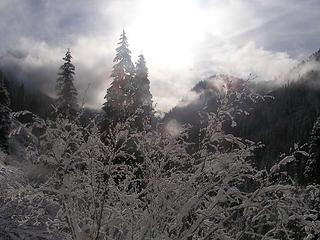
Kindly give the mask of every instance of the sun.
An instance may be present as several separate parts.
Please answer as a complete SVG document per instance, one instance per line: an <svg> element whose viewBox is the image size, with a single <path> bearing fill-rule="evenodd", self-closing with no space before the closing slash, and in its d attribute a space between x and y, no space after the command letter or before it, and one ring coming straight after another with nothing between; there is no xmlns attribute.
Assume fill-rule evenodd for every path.
<svg viewBox="0 0 320 240"><path fill-rule="evenodd" d="M163 0L159 1L153 0L143 0L140 4L136 15L128 29L130 44L132 51L138 51L138 55L142 50L147 59L151 59L156 64L166 64L169 66L174 64L175 67L190 65L192 48L201 40L205 33L204 27L204 20L200 10L195 1L185 0Z"/></svg>
<svg viewBox="0 0 320 240"><path fill-rule="evenodd" d="M125 20L125 30L126 30L133 61L135 61L140 53L143 53L146 59L149 70L149 77L151 80L151 91L156 92L156 96L158 109L168 109L168 106L174 105L193 85L201 77L206 77L207 69L203 70L198 58L207 50L202 47L208 45L208 41L213 41L209 44L216 47L225 35L225 30L233 26L233 19L229 16L236 16L235 14L231 14L224 4L205 4L203 0L137 0L133 6L131 17ZM174 87L175 91L169 91Z"/></svg>

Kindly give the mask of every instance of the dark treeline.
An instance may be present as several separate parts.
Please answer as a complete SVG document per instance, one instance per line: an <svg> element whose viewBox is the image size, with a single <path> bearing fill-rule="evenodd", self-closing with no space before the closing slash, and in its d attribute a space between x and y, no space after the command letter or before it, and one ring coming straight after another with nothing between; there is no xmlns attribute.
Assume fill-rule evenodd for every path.
<svg viewBox="0 0 320 240"><path fill-rule="evenodd" d="M261 153L261 158L258 164L261 168L267 166L269 169L274 163L275 159L282 153L288 153L295 144L303 145L308 142L311 131L320 113L320 89L311 87L308 83L300 82L293 82L284 86L269 93L275 99L269 99L265 102L257 104L255 108L251 112L249 116L244 117L239 121L239 125L233 132L238 135L256 141L260 141L266 146ZM315 80L313 78L309 80Z"/></svg>
<svg viewBox="0 0 320 240"><path fill-rule="evenodd" d="M6 85L5 84L5 80L4 76L0 71L0 150L2 150L5 152L9 151L8 150L8 140L10 129L10 111L11 113L10 106L10 100Z"/></svg>
<svg viewBox="0 0 320 240"><path fill-rule="evenodd" d="M47 95L36 89L32 89L25 87L24 83L15 80L14 76L6 76L6 74L2 72L2 76L6 87L10 97L10 108L14 111L20 111L27 110L32 112L44 118L48 117L50 114L50 106L54 103L54 99L53 99Z"/></svg>

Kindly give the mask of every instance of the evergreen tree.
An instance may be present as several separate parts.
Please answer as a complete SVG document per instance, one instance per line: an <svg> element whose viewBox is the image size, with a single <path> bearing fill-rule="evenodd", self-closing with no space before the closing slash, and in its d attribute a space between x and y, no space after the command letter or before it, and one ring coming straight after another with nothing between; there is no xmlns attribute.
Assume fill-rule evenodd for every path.
<svg viewBox="0 0 320 240"><path fill-rule="evenodd" d="M68 49L63 60L65 61L64 63L60 68L61 71L58 74L58 76L56 88L58 97L57 102L57 108L58 114L61 114L67 117L74 117L79 107L77 101L77 96L78 94L76 89L73 83L74 79L75 71L75 67L71 62L72 57L71 54L70 49Z"/></svg>
<svg viewBox="0 0 320 240"><path fill-rule="evenodd" d="M132 111L136 112L137 116L135 123L137 128L140 129L143 127L144 121L150 122L153 118L152 95L150 92L150 82L148 78L148 69L146 66L146 62L144 57L141 53L136 64L136 71L135 78L133 83L134 85L134 89L132 93L133 104L132 105L133 110Z"/></svg>
<svg viewBox="0 0 320 240"><path fill-rule="evenodd" d="M128 107L132 101L130 92L132 88L132 82L134 74L134 66L131 59L131 52L128 48L128 43L125 31L124 30L120 37L120 41L116 50L116 56L114 59L115 65L113 66L113 70L111 76L113 80L110 87L109 87L105 96L106 101L103 106L104 115L102 120L100 124L100 129L102 134L102 138L104 138L109 128L113 126L118 122L124 122L128 117L130 115Z"/></svg>
<svg viewBox="0 0 320 240"><path fill-rule="evenodd" d="M0 74L0 149L6 152L8 151L8 137L10 129L10 122L11 124L10 117L10 107L9 109L10 104L10 100L9 95L4 82L4 76L1 71Z"/></svg>
<svg viewBox="0 0 320 240"><path fill-rule="evenodd" d="M315 123L312 130L309 143L309 152L310 156L307 162L305 171L305 175L307 179L307 183L308 182L320 184L320 118L319 116Z"/></svg>
<svg viewBox="0 0 320 240"><path fill-rule="evenodd" d="M141 54L136 69L132 62L127 39L124 30L120 37L120 41L116 50L116 56L114 59L115 64L111 76L113 80L110 87L108 89L105 97L106 101L103 106L104 115L100 125L101 139L108 146L110 138L114 138L109 134L116 128L114 128L117 123L123 124L130 132L141 129L144 120L147 115L152 113L152 103L148 77L148 73L143 56ZM123 146L122 151L126 153L126 156L117 156L113 161L114 164L125 165L135 168L134 176L135 182L130 185L129 189L141 189L143 176L143 171L141 167L143 160L140 153L137 148L135 138L131 138L123 145L121 138L119 142L119 146ZM118 183L124 180L122 175L119 173L114 176L115 181ZM126 122L127 121L130 117L130 121Z"/></svg>

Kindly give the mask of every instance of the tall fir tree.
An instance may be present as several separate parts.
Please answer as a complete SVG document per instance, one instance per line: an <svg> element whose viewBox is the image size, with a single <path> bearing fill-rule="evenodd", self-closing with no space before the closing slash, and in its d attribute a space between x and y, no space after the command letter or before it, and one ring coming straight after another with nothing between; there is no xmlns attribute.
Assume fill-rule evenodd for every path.
<svg viewBox="0 0 320 240"><path fill-rule="evenodd" d="M149 124L154 117L153 114L152 99L152 95L150 91L150 82L148 78L148 69L146 66L146 62L142 53L138 57L138 61L136 62L135 75L134 82L133 80L134 89L132 92L133 105L132 103L133 112L136 112L137 117L135 122L137 129L142 129L146 120Z"/></svg>
<svg viewBox="0 0 320 240"><path fill-rule="evenodd" d="M320 184L320 117L318 117L314 125L310 136L309 145L309 158L306 164L305 175L306 179L308 183L315 183Z"/></svg>
<svg viewBox="0 0 320 240"><path fill-rule="evenodd" d="M58 98L56 104L58 114L61 114L66 117L71 118L75 116L79 108L77 101L77 96L78 94L73 82L74 82L75 68L71 61L72 58L70 49L68 49L63 59L65 62L60 68L60 73L59 71L58 76L56 87L57 94Z"/></svg>
<svg viewBox="0 0 320 240"><path fill-rule="evenodd" d="M5 78L2 72L0 70L0 149L5 152L9 151L8 150L8 138L10 130L10 126L11 122L10 117L10 110L9 105L10 107L10 101L9 94L5 85Z"/></svg>
<svg viewBox="0 0 320 240"><path fill-rule="evenodd" d="M143 103L142 98L145 92L139 88L145 87L149 91L148 81L147 86L142 82L147 80L147 70L145 66L145 62L139 62L139 81L142 83L137 83L137 76L135 67L131 59L131 53L128 47L128 43L125 31L120 35L120 40L116 49L116 56L114 59L115 64L111 76L113 79L111 85L108 89L105 97L106 101L103 106L104 115L100 124L101 138L103 142L108 143L109 131L111 129L118 123L123 123L130 118L129 131L138 130L137 122L142 122L137 119L142 119L137 113L137 109L141 107ZM137 148L134 137L126 142L122 150L126 152L125 156L119 156L112 162L115 164L125 164L136 169L134 175L130 189L139 189L142 187L143 171L141 167L143 160L140 153ZM125 179L123 175L117 173L114 178L117 183ZM134 118L137 121L133 121Z"/></svg>
<svg viewBox="0 0 320 240"><path fill-rule="evenodd" d="M124 30L120 37L120 40L116 49L116 55L113 61L115 62L111 76L113 80L110 87L107 90L105 97L104 97L106 101L103 105L104 116L100 124L100 129L102 134L102 138L104 138L109 128L114 126L118 122L124 122L130 114L127 107L131 104L132 99L130 99L130 92L132 88L132 82L134 75L134 65L131 59L131 52L128 47L128 43L127 36Z"/></svg>

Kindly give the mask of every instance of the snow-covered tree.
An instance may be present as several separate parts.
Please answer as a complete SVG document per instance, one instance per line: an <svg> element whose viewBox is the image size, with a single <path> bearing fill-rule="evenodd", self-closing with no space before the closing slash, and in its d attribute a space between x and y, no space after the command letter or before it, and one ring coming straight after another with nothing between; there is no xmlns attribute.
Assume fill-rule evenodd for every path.
<svg viewBox="0 0 320 240"><path fill-rule="evenodd" d="M305 219L311 211L305 206L302 190L298 194L295 186L271 182L267 172L259 171L252 166L249 160L256 146L254 143L237 138L230 134L225 134L222 129L222 124L235 109L229 109L227 97L217 112L209 116L208 126L205 130L206 136L203 140L203 146L197 155L191 156L186 153L186 147L183 143L184 136L173 138L169 136L148 134L140 138L140 147L145 159L145 188L141 193L142 201L148 202L141 219L135 224L136 232L135 239L301 239L307 235L303 229L306 224L314 224Z"/></svg>
<svg viewBox="0 0 320 240"><path fill-rule="evenodd" d="M152 99L152 95L150 91L150 82L148 78L148 69L146 66L146 62L144 56L140 54L136 63L135 74L134 80L132 84L132 89L130 93L132 96L133 101L131 105L132 110L130 111L136 113L136 119L134 123L135 127L139 129L143 129L144 121L151 121L154 117L153 112Z"/></svg>
<svg viewBox="0 0 320 240"><path fill-rule="evenodd" d="M10 110L9 105L10 107L10 101L9 94L6 88L4 80L4 76L2 72L0 72L0 151L1 149L6 152L8 149L8 138L10 130L10 126L11 122L10 117Z"/></svg>
<svg viewBox="0 0 320 240"><path fill-rule="evenodd" d="M110 133L111 137L107 145L101 142L98 129L93 122L88 127L84 128L67 119L58 118L54 121L38 121L33 125L28 127L30 135L34 132L33 128L46 128L45 133L38 137L39 145L31 145L28 150L28 155L35 168L39 168L44 173L34 177L37 184L35 195L41 193L43 198L54 206L58 205L47 220L43 219L48 227L47 233L53 233L60 232L65 239L103 239L107 238L116 239L115 235L121 235L121 230L127 230L123 227L126 217L122 214L128 205L125 203L128 196L128 190L132 188L135 175L135 169L126 164L113 164L114 160L120 157L129 157L130 153L126 152L127 144L131 137L126 125L118 124ZM117 176L123 176L122 181L117 181ZM31 218L32 214L27 215Z"/></svg>
<svg viewBox="0 0 320 240"><path fill-rule="evenodd" d="M27 177L24 169L20 169L12 166L4 165L0 162L0 173L1 171L0 182L1 191L0 200L0 239L16 240L23 239L33 239L37 240L44 239L66 239L62 231L52 227L57 224L52 220L52 213L60 207L50 198L46 198L44 194L31 185Z"/></svg>
<svg viewBox="0 0 320 240"><path fill-rule="evenodd" d="M71 61L72 57L71 54L70 49L68 49L63 59L64 63L60 68L60 73L59 71L58 76L56 87L57 94L58 98L56 102L57 113L62 115L66 117L75 117L79 107L77 101L77 96L78 94L73 82L74 82L75 68Z"/></svg>
<svg viewBox="0 0 320 240"><path fill-rule="evenodd" d="M310 137L309 146L309 154L310 156L307 162L305 171L305 175L307 179L308 182L320 184L320 174L319 176L320 170L320 117L319 117L314 124Z"/></svg>
<svg viewBox="0 0 320 240"><path fill-rule="evenodd" d="M130 116L129 107L127 107L131 104L132 98L131 100L130 90L132 82L134 75L134 65L131 59L131 52L128 48L128 43L127 36L124 30L120 37L120 42L117 44L119 45L116 49L116 56L114 59L115 65L113 66L113 70L111 76L113 80L110 87L109 87L105 96L106 101L103 106L103 112L104 110L103 118L100 124L100 130L104 139L109 129L113 127L119 122L123 122Z"/></svg>
<svg viewBox="0 0 320 240"><path fill-rule="evenodd" d="M109 88L105 97L106 101L103 107L103 116L100 125L101 138L104 143L108 145L110 144L110 140L113 136L112 132L117 128L117 124L125 124L132 134L137 130L142 130L142 126L144 122L150 122L150 111L153 109L148 109L147 104L144 104L141 100L147 92L151 95L149 91L149 82L147 78L147 75L143 76L142 72L147 70L144 63L144 69L142 69L143 65L139 64L139 77L143 77L146 79L135 79L135 70L134 65L131 60L131 53L128 47L128 43L126 34L124 30L120 37L120 41L116 50L116 56L114 59L115 64L111 76L113 80ZM126 152L130 155L125 157L121 156L114 158L113 163L119 165L125 164L129 167L137 166L143 161L137 148L132 136L129 140L124 142L126 148ZM142 169L136 169L136 178L142 178ZM120 182L122 178L121 174L119 174L116 179ZM145 96L149 98L148 103L151 107L151 96ZM141 83L144 81L147 85ZM143 114L145 110L147 114Z"/></svg>

